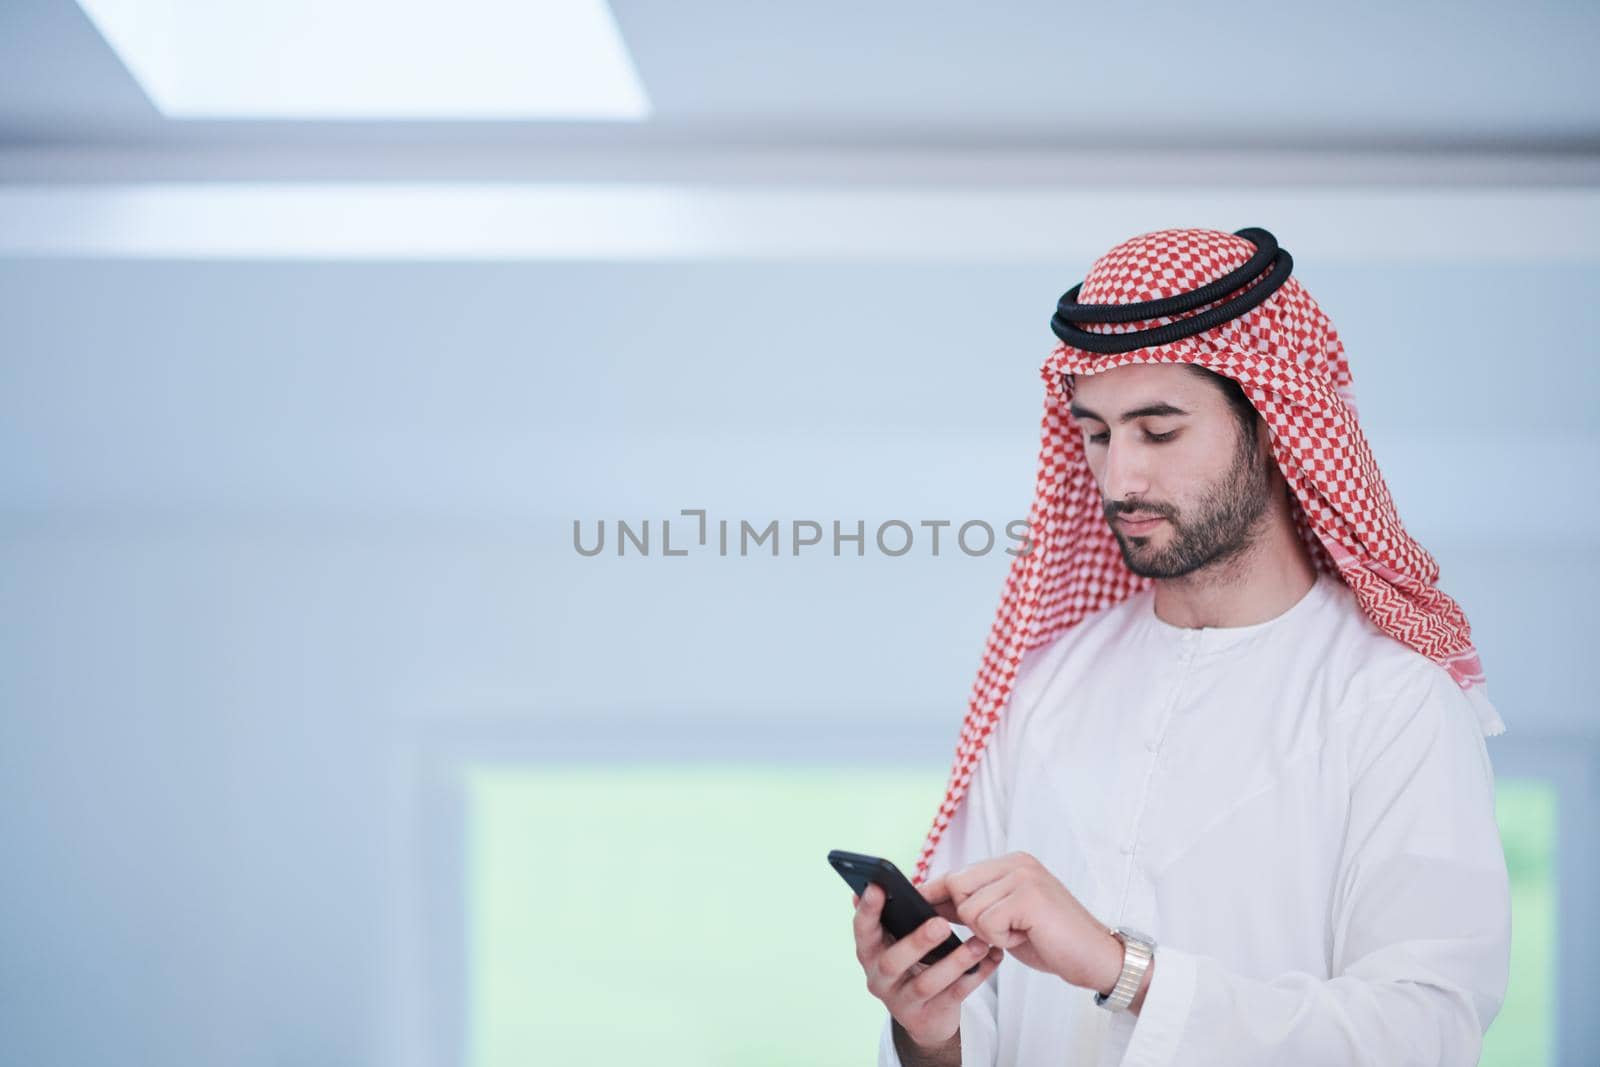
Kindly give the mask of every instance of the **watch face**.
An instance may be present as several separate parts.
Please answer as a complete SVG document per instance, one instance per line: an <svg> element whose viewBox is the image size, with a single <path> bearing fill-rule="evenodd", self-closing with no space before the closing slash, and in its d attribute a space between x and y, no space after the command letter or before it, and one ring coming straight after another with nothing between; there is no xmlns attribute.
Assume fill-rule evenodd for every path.
<svg viewBox="0 0 1600 1067"><path fill-rule="evenodd" d="M1150 945L1154 945L1154 938L1139 931L1129 928L1118 928L1117 933L1127 938L1141 942Z"/></svg>

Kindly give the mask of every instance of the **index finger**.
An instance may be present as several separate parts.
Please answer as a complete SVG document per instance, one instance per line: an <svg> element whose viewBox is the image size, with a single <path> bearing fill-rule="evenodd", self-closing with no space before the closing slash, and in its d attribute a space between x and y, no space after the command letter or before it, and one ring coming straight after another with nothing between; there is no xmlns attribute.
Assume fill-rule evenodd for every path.
<svg viewBox="0 0 1600 1067"><path fill-rule="evenodd" d="M918 890L940 916L951 922L961 923L947 880L948 875L944 874L925 882Z"/></svg>
<svg viewBox="0 0 1600 1067"><path fill-rule="evenodd" d="M958 891L961 895L954 903L959 903L1023 864L1027 859L1026 854L1015 852L974 862L959 870L946 872L926 883L922 891L929 901L952 899ZM951 883L958 877L961 883L960 889Z"/></svg>

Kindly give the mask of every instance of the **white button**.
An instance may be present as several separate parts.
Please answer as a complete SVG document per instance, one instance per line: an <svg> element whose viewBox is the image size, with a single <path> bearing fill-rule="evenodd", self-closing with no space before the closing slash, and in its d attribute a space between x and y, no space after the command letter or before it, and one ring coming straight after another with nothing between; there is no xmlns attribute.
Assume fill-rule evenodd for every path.
<svg viewBox="0 0 1600 1067"><path fill-rule="evenodd" d="M1146 747L1149 752L1154 753L1158 751L1159 747L1159 743L1156 740L1152 739L1146 742Z"/></svg>

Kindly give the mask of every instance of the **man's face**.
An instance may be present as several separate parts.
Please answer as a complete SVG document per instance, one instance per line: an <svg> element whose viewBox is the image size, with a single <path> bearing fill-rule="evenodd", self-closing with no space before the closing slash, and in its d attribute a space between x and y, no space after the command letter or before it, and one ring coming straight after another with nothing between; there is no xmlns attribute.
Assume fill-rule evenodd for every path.
<svg viewBox="0 0 1600 1067"><path fill-rule="evenodd" d="M1177 364L1130 364L1089 375L1075 375L1072 414L1083 435L1087 458L1102 495L1104 513L1118 540L1127 567L1138 576L1173 579L1238 555L1257 535L1272 498L1271 459L1242 430L1225 397L1217 387ZM1139 524L1129 520L1153 517L1155 521Z"/></svg>

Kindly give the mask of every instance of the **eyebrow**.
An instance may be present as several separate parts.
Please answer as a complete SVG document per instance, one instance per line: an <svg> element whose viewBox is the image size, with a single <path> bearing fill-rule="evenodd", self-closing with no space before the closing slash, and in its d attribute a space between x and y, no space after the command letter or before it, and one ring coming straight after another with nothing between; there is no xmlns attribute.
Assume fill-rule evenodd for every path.
<svg viewBox="0 0 1600 1067"><path fill-rule="evenodd" d="M1190 413L1169 403L1160 402L1123 412L1118 421L1125 424L1137 418L1155 416L1186 416ZM1088 418L1106 422L1104 418L1096 413L1085 408L1074 402L1069 409L1071 415L1075 418Z"/></svg>

